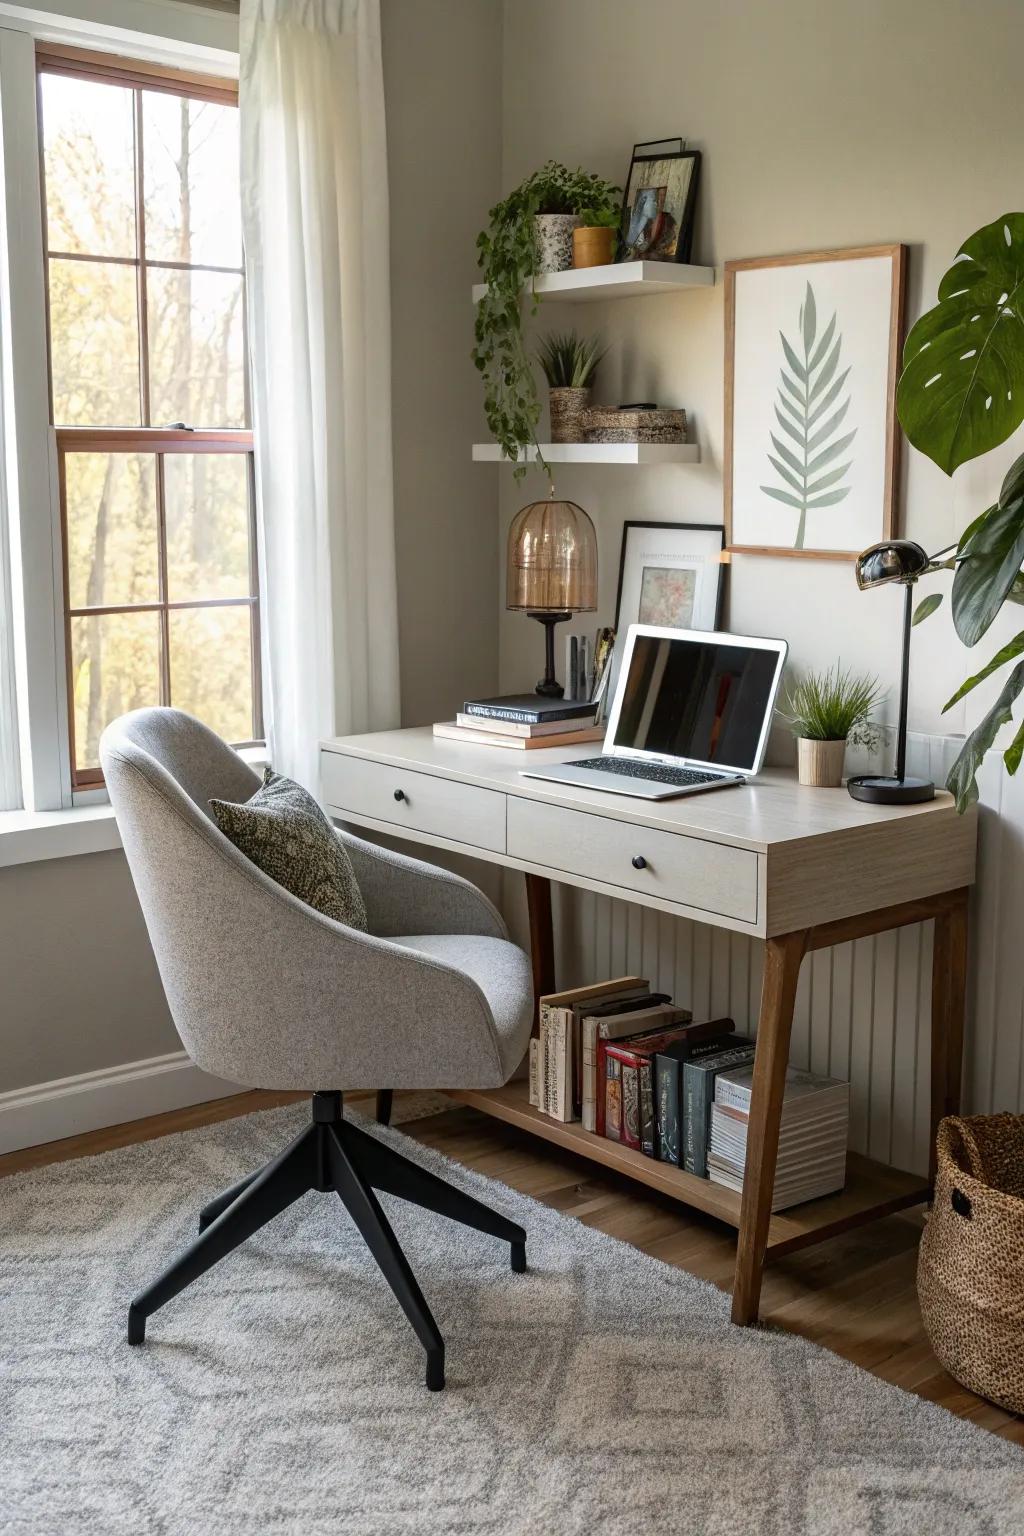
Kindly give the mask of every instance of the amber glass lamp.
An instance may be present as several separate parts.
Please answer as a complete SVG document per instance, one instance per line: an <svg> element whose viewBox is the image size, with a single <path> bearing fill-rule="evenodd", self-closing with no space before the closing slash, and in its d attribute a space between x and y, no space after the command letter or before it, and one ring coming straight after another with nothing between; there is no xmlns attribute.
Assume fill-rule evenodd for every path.
<svg viewBox="0 0 1024 1536"><path fill-rule="evenodd" d="M597 607L597 541L594 526L588 514L574 502L555 499L553 487L549 499L524 506L516 515L510 527L507 557L507 609L525 612L545 626L545 676L536 686L536 693L548 697L561 697L564 689L555 676L554 627L575 612L592 612Z"/></svg>

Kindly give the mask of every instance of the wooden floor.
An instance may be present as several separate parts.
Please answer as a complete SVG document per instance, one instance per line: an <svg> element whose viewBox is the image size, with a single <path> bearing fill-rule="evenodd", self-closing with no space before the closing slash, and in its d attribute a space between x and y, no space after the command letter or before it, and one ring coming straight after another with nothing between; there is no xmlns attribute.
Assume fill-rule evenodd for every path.
<svg viewBox="0 0 1024 1536"><path fill-rule="evenodd" d="M1024 1446L1024 1422L965 1390L940 1367L925 1340L916 1298L915 1267L922 1217L916 1212L885 1219L774 1262L766 1272L762 1301L762 1320L818 1342L878 1376ZM736 1235L721 1223L469 1108L459 1109L401 1126L405 1133L461 1163L727 1290L731 1285ZM84 1156L300 1099L306 1095L252 1092L0 1157L0 1177L74 1157Z"/></svg>

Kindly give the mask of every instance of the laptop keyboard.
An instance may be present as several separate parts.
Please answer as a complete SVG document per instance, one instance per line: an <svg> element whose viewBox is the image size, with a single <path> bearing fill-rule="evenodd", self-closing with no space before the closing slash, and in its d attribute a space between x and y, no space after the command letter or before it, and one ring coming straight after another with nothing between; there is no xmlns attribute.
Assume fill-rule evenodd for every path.
<svg viewBox="0 0 1024 1536"><path fill-rule="evenodd" d="M681 788L722 781L726 776L720 773L682 768L609 756L599 756L569 763L565 766L612 773L625 777L658 782Z"/></svg>

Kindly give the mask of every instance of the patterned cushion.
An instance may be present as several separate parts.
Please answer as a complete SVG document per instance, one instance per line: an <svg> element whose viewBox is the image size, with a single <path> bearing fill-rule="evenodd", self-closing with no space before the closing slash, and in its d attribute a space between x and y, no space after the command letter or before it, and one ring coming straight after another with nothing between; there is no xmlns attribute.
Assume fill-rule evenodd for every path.
<svg viewBox="0 0 1024 1536"><path fill-rule="evenodd" d="M243 854L288 891L328 917L355 929L368 930L365 906L347 850L314 798L297 783L267 768L263 784L248 802L240 804L218 799L208 801L216 824Z"/></svg>

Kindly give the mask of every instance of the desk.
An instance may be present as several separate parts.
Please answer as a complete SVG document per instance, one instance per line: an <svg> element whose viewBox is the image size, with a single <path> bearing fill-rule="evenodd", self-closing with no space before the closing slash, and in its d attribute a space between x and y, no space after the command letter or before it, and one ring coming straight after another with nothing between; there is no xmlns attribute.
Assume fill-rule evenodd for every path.
<svg viewBox="0 0 1024 1536"><path fill-rule="evenodd" d="M967 954L967 897L975 874L976 812L959 818L948 793L923 806L883 807L854 802L844 791L801 788L792 773L767 771L754 784L657 803L523 778L526 753L434 738L428 727L327 740L321 746L322 789L329 813L340 821L501 864L526 874L535 992L554 991L550 880L560 881L757 938L765 950L743 1195L541 1114L528 1104L526 1084L458 1095L465 1102L719 1217L739 1229L731 1316L740 1324L756 1322L764 1261L928 1198L929 1181L850 1154L845 1190L772 1216L770 1211L796 988L803 957L811 951L928 919L935 920L932 986L931 1142L939 1119L959 1109ZM579 757L579 747L530 752L530 766Z"/></svg>

